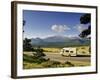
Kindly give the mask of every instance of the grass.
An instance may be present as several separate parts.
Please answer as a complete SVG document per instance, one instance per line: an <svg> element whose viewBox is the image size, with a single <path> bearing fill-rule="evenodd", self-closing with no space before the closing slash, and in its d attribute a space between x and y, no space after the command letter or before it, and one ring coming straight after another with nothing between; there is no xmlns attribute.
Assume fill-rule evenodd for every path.
<svg viewBox="0 0 100 80"><path fill-rule="evenodd" d="M23 54L23 69L28 69L41 68L52 68L65 67L72 67L85 66L90 66L90 62L86 62L76 61L67 61L63 63L62 63L58 61L54 61L48 60L44 58L38 58L28 54Z"/></svg>
<svg viewBox="0 0 100 80"><path fill-rule="evenodd" d="M23 61L30 63L35 63L39 64L48 60L45 59L43 58L38 58L27 54L23 54Z"/></svg>
<svg viewBox="0 0 100 80"><path fill-rule="evenodd" d="M77 46L75 47L77 50L77 54L80 55L92 55L90 53L92 52L89 52L89 46ZM43 52L47 52L48 54L48 52L55 53L60 53L60 52L62 48L50 48L46 47L48 48L41 48L45 51Z"/></svg>
<svg viewBox="0 0 100 80"><path fill-rule="evenodd" d="M86 62L78 61L71 61L72 64L74 64L74 66L82 66L80 67L85 66L90 66L92 64L90 62Z"/></svg>
<svg viewBox="0 0 100 80"><path fill-rule="evenodd" d="M39 64L37 63L29 63L24 61L23 66L24 69L28 69L37 68L53 68L66 67L74 67L74 63L73 65L70 61L70 65L69 63L61 63L57 61L46 61Z"/></svg>
<svg viewBox="0 0 100 80"><path fill-rule="evenodd" d="M23 67L24 69L28 69L37 68L42 68L42 66L36 63L32 63L26 62L24 60Z"/></svg>
<svg viewBox="0 0 100 80"><path fill-rule="evenodd" d="M60 52L61 48L43 48L44 52L51 52L55 53Z"/></svg>
<svg viewBox="0 0 100 80"><path fill-rule="evenodd" d="M62 67L66 67L71 66L71 64L58 62L59 61L53 61L47 60L44 58L37 58L33 56L26 54L22 55L24 56L23 59L23 68L26 69L39 68L51 68Z"/></svg>

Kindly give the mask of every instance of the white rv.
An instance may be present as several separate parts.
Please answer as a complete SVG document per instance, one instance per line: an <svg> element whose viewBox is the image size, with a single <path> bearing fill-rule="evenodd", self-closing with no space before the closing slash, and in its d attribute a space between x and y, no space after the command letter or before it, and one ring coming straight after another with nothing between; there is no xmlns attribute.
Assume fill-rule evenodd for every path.
<svg viewBox="0 0 100 80"><path fill-rule="evenodd" d="M76 48L70 47L66 48L62 48L60 52L61 55L64 56L77 56L77 53Z"/></svg>

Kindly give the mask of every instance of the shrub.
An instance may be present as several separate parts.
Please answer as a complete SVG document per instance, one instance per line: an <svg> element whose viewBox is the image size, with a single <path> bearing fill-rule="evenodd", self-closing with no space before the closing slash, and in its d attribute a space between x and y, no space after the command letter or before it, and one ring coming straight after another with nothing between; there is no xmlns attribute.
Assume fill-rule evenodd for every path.
<svg viewBox="0 0 100 80"><path fill-rule="evenodd" d="M70 67L75 66L75 65L68 61L66 61L65 64L68 64Z"/></svg>
<svg viewBox="0 0 100 80"><path fill-rule="evenodd" d="M42 66L45 67L56 67L60 66L61 63L57 61L49 61L41 63Z"/></svg>

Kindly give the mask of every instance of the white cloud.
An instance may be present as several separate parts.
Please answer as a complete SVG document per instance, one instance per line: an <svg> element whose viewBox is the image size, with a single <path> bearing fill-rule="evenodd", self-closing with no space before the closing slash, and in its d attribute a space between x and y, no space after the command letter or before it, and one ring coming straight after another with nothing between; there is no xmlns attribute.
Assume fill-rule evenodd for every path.
<svg viewBox="0 0 100 80"><path fill-rule="evenodd" d="M86 29L87 29L87 26L82 25L84 24L80 24L74 27L79 31L80 32L81 32Z"/></svg>
<svg viewBox="0 0 100 80"><path fill-rule="evenodd" d="M58 25L54 24L56 25L52 25L51 29L56 32L60 32L58 33L63 32L71 29L66 25Z"/></svg>

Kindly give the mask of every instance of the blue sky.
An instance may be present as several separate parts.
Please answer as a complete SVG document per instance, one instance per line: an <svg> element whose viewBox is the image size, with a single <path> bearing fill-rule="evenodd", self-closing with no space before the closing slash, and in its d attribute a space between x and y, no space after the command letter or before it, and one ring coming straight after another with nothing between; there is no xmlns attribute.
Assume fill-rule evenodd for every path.
<svg viewBox="0 0 100 80"><path fill-rule="evenodd" d="M80 24L80 17L85 13L78 13L62 12L55 12L47 11L49 12L45 11L39 11L27 10L23 10L23 20L27 21L26 22L23 29L24 29L25 33L24 31L24 37L31 38L37 38L37 37L41 38L45 38L51 36L59 35L60 36L66 36L71 37L78 36L79 34L82 30L87 28L87 25L84 25Z"/></svg>

